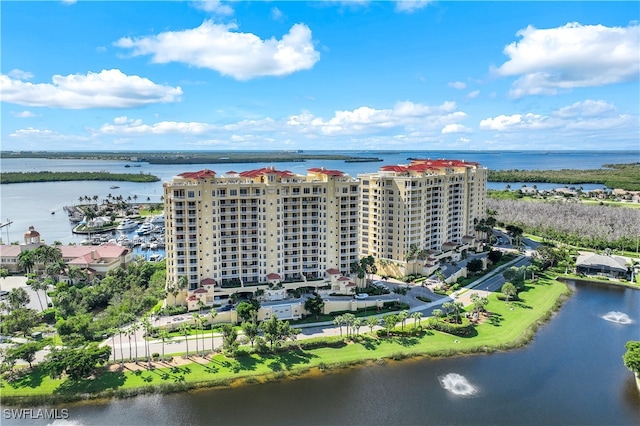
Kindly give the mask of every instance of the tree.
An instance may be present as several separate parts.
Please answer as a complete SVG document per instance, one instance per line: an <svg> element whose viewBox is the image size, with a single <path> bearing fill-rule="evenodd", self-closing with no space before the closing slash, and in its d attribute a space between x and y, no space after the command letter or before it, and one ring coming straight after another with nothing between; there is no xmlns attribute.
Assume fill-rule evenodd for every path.
<svg viewBox="0 0 640 426"><path fill-rule="evenodd" d="M189 357L189 353L188 338L190 327L186 324L182 324L179 329L182 334L183 334L185 338L186 350L186 355L187 359Z"/></svg>
<svg viewBox="0 0 640 426"><path fill-rule="evenodd" d="M284 341L289 338L295 333L288 321L279 321L276 315L274 315L268 320L263 322L262 327L264 337L270 344L270 348L272 351Z"/></svg>
<svg viewBox="0 0 640 426"><path fill-rule="evenodd" d="M215 349L214 342L214 324L213 322L218 313L216 309L211 309L209 312L209 316L211 320L211 347L212 353Z"/></svg>
<svg viewBox="0 0 640 426"><path fill-rule="evenodd" d="M200 317L200 315L198 314L193 314L194 322L195 322L196 334L196 340L195 338L196 346L196 350L195 352L197 357L199 351L198 350L198 324Z"/></svg>
<svg viewBox="0 0 640 426"><path fill-rule="evenodd" d="M386 332L387 335L389 335L391 331L396 325L398 321L398 315L394 314L386 314L388 315L383 316L384 325Z"/></svg>
<svg viewBox="0 0 640 426"><path fill-rule="evenodd" d="M240 317L242 321L249 321L253 316L257 314L257 313L260 308L260 303L257 299L253 299L249 301L244 301L238 304L236 308L237 313L238 317Z"/></svg>
<svg viewBox="0 0 640 426"><path fill-rule="evenodd" d="M26 282L36 294L42 312L44 310L41 299L39 295L39 290L46 290L48 286L43 280L36 278L35 274L28 274L28 278ZM46 292L45 295L46 297Z"/></svg>
<svg viewBox="0 0 640 426"><path fill-rule="evenodd" d="M107 362L110 356L112 348L108 346L99 346L99 344L94 342L79 348L53 348L45 358L43 365L43 371L47 372L52 378L57 378L66 373L71 381L76 381L88 377L94 374L100 366Z"/></svg>
<svg viewBox="0 0 640 426"><path fill-rule="evenodd" d="M3 283L5 279L9 274L9 273L8 269L4 268L0 268L0 277L2 280ZM1 290L1 285L0 288Z"/></svg>
<svg viewBox="0 0 640 426"><path fill-rule="evenodd" d="M444 315L447 316L449 315L449 309L450 311L453 307L453 306L452 302L445 302L442 305L443 310L444 308Z"/></svg>
<svg viewBox="0 0 640 426"><path fill-rule="evenodd" d="M335 316L333 321L334 325L335 325L339 326L340 332L340 336L342 336L342 324L344 323L344 319L343 316L339 315L337 316Z"/></svg>
<svg viewBox="0 0 640 426"><path fill-rule="evenodd" d="M483 263L482 260L478 259L471 259L466 265L468 272L472 273L476 273L482 271L483 267Z"/></svg>
<svg viewBox="0 0 640 426"><path fill-rule="evenodd" d="M149 337L151 336L151 332L153 328L150 319L148 315L143 317L141 323L145 333L144 335L146 338L144 341L145 347L145 351L147 358L147 364L149 368L151 365L151 354L149 344Z"/></svg>
<svg viewBox="0 0 640 426"><path fill-rule="evenodd" d="M407 310L402 310L398 315L398 319L400 323L401 321L402 326L402 330L404 330L405 323L407 319L409 316L409 314Z"/></svg>
<svg viewBox="0 0 640 426"><path fill-rule="evenodd" d="M417 324L420 319L421 319L423 315L422 312L415 312L411 314L411 318L415 319L414 320L414 328L417 328Z"/></svg>
<svg viewBox="0 0 640 426"><path fill-rule="evenodd" d="M379 319L375 317L368 317L366 320L366 324L370 329L370 333L373 333L373 329L377 324L378 326Z"/></svg>
<svg viewBox="0 0 640 426"><path fill-rule="evenodd" d="M316 294L315 297L311 297L307 298L304 304L304 307L310 314L315 316L317 321L320 314L322 314L324 309L325 303L324 299L319 295L321 294Z"/></svg>
<svg viewBox="0 0 640 426"><path fill-rule="evenodd" d="M130 329L132 333L134 338L135 350L135 361L137 364L138 356L137 333L140 329L140 324L136 322L130 326Z"/></svg>
<svg viewBox="0 0 640 426"><path fill-rule="evenodd" d="M343 321L345 323L346 327L346 335L349 336L350 334L350 329L353 325L356 318L354 314L348 313L346 313L342 315Z"/></svg>
<svg viewBox="0 0 640 426"><path fill-rule="evenodd" d="M165 342L170 339L170 335L168 331L164 329L163 329L159 331L159 336L161 340L162 344L162 360L164 360L165 356Z"/></svg>
<svg viewBox="0 0 640 426"><path fill-rule="evenodd" d="M248 321L244 321L241 326L244 334L250 343L253 348L255 340L260 332L260 328L256 322L252 320Z"/></svg>
<svg viewBox="0 0 640 426"><path fill-rule="evenodd" d="M464 305L460 302L456 302L458 301L452 303L452 307L455 320L456 323L461 323L461 321L460 314L464 307Z"/></svg>
<svg viewBox="0 0 640 426"><path fill-rule="evenodd" d="M502 252L498 250L490 250L487 256L490 261L494 264L498 263L501 260L502 256Z"/></svg>
<svg viewBox="0 0 640 426"><path fill-rule="evenodd" d="M502 286L501 290L502 292L505 296L507 302L513 297L515 298L517 295L517 290L514 284L510 283L511 282L507 282Z"/></svg>
<svg viewBox="0 0 640 426"><path fill-rule="evenodd" d="M623 361L625 366L637 376L640 376L640 341L628 341L625 346L627 350L623 356Z"/></svg>
<svg viewBox="0 0 640 426"><path fill-rule="evenodd" d="M237 331L230 323L226 323L222 325L223 346L223 350L230 356L234 356L239 346L237 339L238 335Z"/></svg>
<svg viewBox="0 0 640 426"><path fill-rule="evenodd" d="M31 273L36 261L35 253L31 250L22 250L18 255L17 260L20 267L24 269L26 273Z"/></svg>
<svg viewBox="0 0 640 426"><path fill-rule="evenodd" d="M39 348L39 344L35 342L26 342L28 343L21 344L16 347L9 349L8 356L14 359L20 359L26 361L31 369L32 363L35 359L35 355Z"/></svg>
<svg viewBox="0 0 640 426"><path fill-rule="evenodd" d="M14 310L17 309L22 308L29 304L30 298L26 291L22 288L13 288L9 293L8 298L8 302L10 310Z"/></svg>
<svg viewBox="0 0 640 426"><path fill-rule="evenodd" d="M443 315L443 311L440 309L434 309L432 312L433 317L436 319L436 323L440 321L439 320Z"/></svg>

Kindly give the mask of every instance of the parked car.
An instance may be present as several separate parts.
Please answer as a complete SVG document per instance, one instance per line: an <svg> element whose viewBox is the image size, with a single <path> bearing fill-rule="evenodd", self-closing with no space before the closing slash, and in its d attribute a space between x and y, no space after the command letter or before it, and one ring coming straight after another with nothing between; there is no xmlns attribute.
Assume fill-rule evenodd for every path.
<svg viewBox="0 0 640 426"><path fill-rule="evenodd" d="M359 293L354 296L355 299L360 299L360 300L368 298L370 296L366 293Z"/></svg>
<svg viewBox="0 0 640 426"><path fill-rule="evenodd" d="M10 291L3 290L1 291L0 292L0 300L4 300L8 298L9 292Z"/></svg>
<svg viewBox="0 0 640 426"><path fill-rule="evenodd" d="M221 312L228 311L232 310L233 306L234 305L228 304L226 305L225 305L221 308L220 309Z"/></svg>

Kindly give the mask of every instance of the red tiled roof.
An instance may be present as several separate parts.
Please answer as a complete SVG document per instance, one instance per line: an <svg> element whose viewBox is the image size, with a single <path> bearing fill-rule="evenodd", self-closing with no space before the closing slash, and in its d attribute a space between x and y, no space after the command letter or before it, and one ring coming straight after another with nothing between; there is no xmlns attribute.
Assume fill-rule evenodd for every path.
<svg viewBox="0 0 640 426"><path fill-rule="evenodd" d="M311 168L307 170L310 172L316 173L320 173L324 174L328 176L342 176L345 174L344 173L338 170L331 170L323 168Z"/></svg>
<svg viewBox="0 0 640 426"><path fill-rule="evenodd" d="M386 166L383 166L379 169L382 171L404 172L407 170L405 166L395 165L390 165Z"/></svg>
<svg viewBox="0 0 640 426"><path fill-rule="evenodd" d="M281 276L279 274L275 273L269 273L266 277L267 279L272 280L280 280L281 278Z"/></svg>
<svg viewBox="0 0 640 426"><path fill-rule="evenodd" d="M187 301L193 301L197 300L197 297L193 295L191 297L190 295L187 299Z"/></svg>
<svg viewBox="0 0 640 426"><path fill-rule="evenodd" d="M215 177L216 173L216 172L208 169L204 169L196 172L187 172L177 175L188 179L202 179Z"/></svg>
<svg viewBox="0 0 640 426"><path fill-rule="evenodd" d="M356 284L351 282L351 283L345 285L345 287L351 287L356 286Z"/></svg>
<svg viewBox="0 0 640 426"><path fill-rule="evenodd" d="M350 280L350 278L343 276L342 276L337 279L340 281L346 281Z"/></svg>
<svg viewBox="0 0 640 426"><path fill-rule="evenodd" d="M201 281L201 285L215 285L216 283L216 281L212 278L206 278L202 280Z"/></svg>
<svg viewBox="0 0 640 426"><path fill-rule="evenodd" d="M207 293L209 292L205 289L203 288L199 288L193 291L194 295L196 293Z"/></svg>
<svg viewBox="0 0 640 426"><path fill-rule="evenodd" d="M340 273L340 271L338 269L334 268L329 268L331 269L327 269L326 272L331 275L335 275Z"/></svg>
<svg viewBox="0 0 640 426"><path fill-rule="evenodd" d="M275 174L284 177L293 176L294 174L287 170L283 171L276 170L272 168L261 168L263 169L258 169L241 172L240 171L239 176L252 178L268 174Z"/></svg>

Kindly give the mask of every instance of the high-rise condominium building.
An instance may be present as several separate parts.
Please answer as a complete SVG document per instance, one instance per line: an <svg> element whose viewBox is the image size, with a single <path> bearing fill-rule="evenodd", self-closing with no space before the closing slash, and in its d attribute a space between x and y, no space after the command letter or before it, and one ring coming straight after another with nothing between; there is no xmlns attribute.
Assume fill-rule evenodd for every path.
<svg viewBox="0 0 640 426"><path fill-rule="evenodd" d="M302 281L307 278L324 278L328 269L337 269L343 273L349 273L350 264L358 260L359 184L357 180L339 171L316 168L309 169L306 176L269 168L239 172L228 172L220 176L210 170L182 173L163 185L164 192L167 282L178 282L181 276L187 277L189 290L197 289L204 282L222 284L248 284L267 283L275 278L284 281Z"/></svg>
<svg viewBox="0 0 640 426"><path fill-rule="evenodd" d="M442 251L444 245L454 246L462 243L463 237L475 234L474 222L485 216L485 202L487 170L476 163L454 160L416 160L407 165L383 166L378 172L358 175L361 196L360 225L360 255L402 262L406 261L406 256L412 249Z"/></svg>

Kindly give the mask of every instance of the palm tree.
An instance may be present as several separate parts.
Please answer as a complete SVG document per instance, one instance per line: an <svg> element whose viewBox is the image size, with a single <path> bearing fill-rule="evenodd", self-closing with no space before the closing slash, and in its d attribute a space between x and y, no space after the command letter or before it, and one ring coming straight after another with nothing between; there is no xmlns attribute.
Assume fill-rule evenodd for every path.
<svg viewBox="0 0 640 426"><path fill-rule="evenodd" d="M439 322L439 318L442 317L443 313L444 312L440 309L434 309L432 312L433 317L436 319L436 323Z"/></svg>
<svg viewBox="0 0 640 426"><path fill-rule="evenodd" d="M211 321L211 349L213 353L214 351L214 337L213 322L218 313L216 309L211 309L209 313L209 314Z"/></svg>
<svg viewBox="0 0 640 426"><path fill-rule="evenodd" d="M36 260L34 251L30 250L24 250L19 253L17 259L20 266L24 269L27 274L31 272Z"/></svg>
<svg viewBox="0 0 640 426"><path fill-rule="evenodd" d="M162 359L164 362L165 354L165 341L170 339L170 336L168 331L164 329L159 331L159 336L162 342Z"/></svg>
<svg viewBox="0 0 640 426"><path fill-rule="evenodd" d="M201 316L198 314L193 314L193 316L196 328L196 340L195 338L196 346L196 357L198 354L198 324L200 320Z"/></svg>
<svg viewBox="0 0 640 426"><path fill-rule="evenodd" d="M4 268L0 268L0 277L4 283L4 279L9 275L9 273L8 269ZM1 290L1 285L0 288Z"/></svg>
<svg viewBox="0 0 640 426"><path fill-rule="evenodd" d="M334 317L333 324L339 326L340 330L340 336L342 336L342 325L344 321L344 320L343 316L339 315L339 316Z"/></svg>
<svg viewBox="0 0 640 426"><path fill-rule="evenodd" d="M448 316L449 314L449 310L453 308L453 306L452 302L446 302L442 304L442 309L443 307L445 316Z"/></svg>
<svg viewBox="0 0 640 426"><path fill-rule="evenodd" d="M35 293L38 299L41 310L42 311L44 310L39 293L40 290L44 290L49 286L43 282L45 281L39 280L41 279L36 278L35 274L28 274L29 278L26 282L31 288Z"/></svg>
<svg viewBox="0 0 640 426"><path fill-rule="evenodd" d="M149 338L151 334L152 326L150 320L148 316L144 316L142 319L142 326L145 332L145 351L147 358L147 364L150 369L151 363L151 357L149 345Z"/></svg>
<svg viewBox="0 0 640 426"><path fill-rule="evenodd" d="M179 329L182 334L183 334L185 338L186 350L186 356L188 359L189 355L188 336L189 332L189 326L186 324L182 324Z"/></svg>
<svg viewBox="0 0 640 426"><path fill-rule="evenodd" d="M407 310L403 310L398 314L398 318L399 320L402 324L402 330L404 330L404 328L406 320L409 316L409 314Z"/></svg>
<svg viewBox="0 0 640 426"><path fill-rule="evenodd" d="M411 318L415 319L414 320L414 328L417 328L417 322L421 319L423 315L422 312L415 312L411 314Z"/></svg>
<svg viewBox="0 0 640 426"><path fill-rule="evenodd" d="M130 329L132 333L134 338L135 348L135 361L137 364L138 352L137 337L137 333L140 329L140 324L136 322L131 325Z"/></svg>
<svg viewBox="0 0 640 426"><path fill-rule="evenodd" d="M125 332L126 336L128 337L129 345L129 360L132 360L132 350L131 339L134 334L134 332L130 326Z"/></svg>
<svg viewBox="0 0 640 426"><path fill-rule="evenodd" d="M124 331L123 326L121 325L117 327L117 331L119 335L120 345L121 358L120 362L121 366L123 365L124 361L123 347L122 340L122 335Z"/></svg>
<svg viewBox="0 0 640 426"><path fill-rule="evenodd" d="M372 333L375 326L378 325L378 318L374 317L368 317L366 321L367 326L370 328L370 333Z"/></svg>

